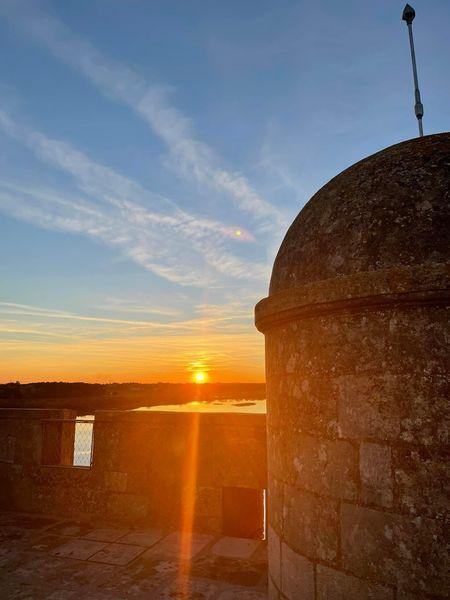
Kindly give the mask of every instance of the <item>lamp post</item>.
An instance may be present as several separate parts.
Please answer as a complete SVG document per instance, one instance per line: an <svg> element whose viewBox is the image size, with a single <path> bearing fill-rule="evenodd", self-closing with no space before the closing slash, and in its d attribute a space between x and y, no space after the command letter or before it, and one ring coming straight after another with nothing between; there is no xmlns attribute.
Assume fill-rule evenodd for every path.
<svg viewBox="0 0 450 600"><path fill-rule="evenodd" d="M415 17L415 10L408 4L406 4L401 18L406 22L408 28L410 47L413 71L415 100L415 104L414 108L416 117L418 121L419 131L419 135L423 137L423 128L422 119L424 112L423 105L421 100L418 81L416 61L413 36L412 23Z"/></svg>

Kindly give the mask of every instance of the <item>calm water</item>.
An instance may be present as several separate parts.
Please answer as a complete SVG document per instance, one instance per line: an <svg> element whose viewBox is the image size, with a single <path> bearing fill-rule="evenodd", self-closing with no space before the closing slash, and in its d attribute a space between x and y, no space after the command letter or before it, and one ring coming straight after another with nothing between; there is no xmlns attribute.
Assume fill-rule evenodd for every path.
<svg viewBox="0 0 450 600"><path fill-rule="evenodd" d="M241 399L222 399L210 401L194 401L182 404L151 406L144 406L134 410L139 411L186 412L226 413L247 413L266 414L266 399L253 399L249 400Z"/></svg>
<svg viewBox="0 0 450 600"><path fill-rule="evenodd" d="M266 414L266 399L249 400L241 399L220 399L222 400L204 401L194 401L182 404L151 406L143 406L133 410L139 411L168 412L180 412L184 413L188 412L221 413L241 413ZM77 417L75 428L74 451L74 466L89 467L91 463L91 458L93 439L93 427L94 415L85 415ZM83 422L87 420L93 421L89 423Z"/></svg>

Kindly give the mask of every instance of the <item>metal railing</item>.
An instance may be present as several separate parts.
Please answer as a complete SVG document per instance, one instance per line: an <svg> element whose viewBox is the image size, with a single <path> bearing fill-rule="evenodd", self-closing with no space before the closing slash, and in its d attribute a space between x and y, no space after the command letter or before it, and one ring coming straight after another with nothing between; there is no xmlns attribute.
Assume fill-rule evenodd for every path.
<svg viewBox="0 0 450 600"><path fill-rule="evenodd" d="M41 465L46 466L84 467L88 468L92 466L94 442L94 419L48 419L42 421Z"/></svg>

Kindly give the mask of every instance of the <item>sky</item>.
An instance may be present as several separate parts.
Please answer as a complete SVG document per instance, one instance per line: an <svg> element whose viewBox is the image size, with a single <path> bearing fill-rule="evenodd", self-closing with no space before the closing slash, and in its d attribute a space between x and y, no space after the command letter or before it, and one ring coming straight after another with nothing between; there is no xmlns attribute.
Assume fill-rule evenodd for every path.
<svg viewBox="0 0 450 600"><path fill-rule="evenodd" d="M417 135L407 30L401 18L404 3L391 0L319 0L315 1L217 0L67 0L61 1L2 0L0 4L0 299L0 381L71 381L124 382L189 381L201 370L211 382L264 381L264 337L253 327L253 305L267 294L271 266L286 229L313 193L340 171L369 154ZM426 134L449 130L450 117L450 3L446 0L416 0L414 30Z"/></svg>

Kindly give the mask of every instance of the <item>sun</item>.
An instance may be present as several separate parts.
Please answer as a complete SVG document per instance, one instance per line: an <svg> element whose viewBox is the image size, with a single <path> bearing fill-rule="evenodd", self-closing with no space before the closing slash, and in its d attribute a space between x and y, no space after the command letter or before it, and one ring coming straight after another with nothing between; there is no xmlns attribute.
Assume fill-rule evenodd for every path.
<svg viewBox="0 0 450 600"><path fill-rule="evenodd" d="M198 384L202 384L206 382L207 378L207 376L205 372L201 371L196 371L194 374L193 378L195 383Z"/></svg>

